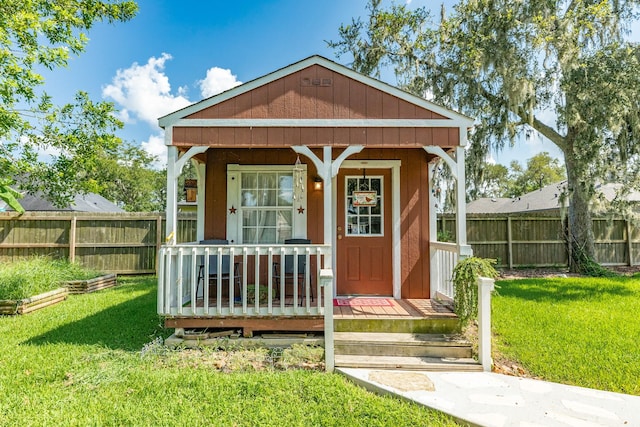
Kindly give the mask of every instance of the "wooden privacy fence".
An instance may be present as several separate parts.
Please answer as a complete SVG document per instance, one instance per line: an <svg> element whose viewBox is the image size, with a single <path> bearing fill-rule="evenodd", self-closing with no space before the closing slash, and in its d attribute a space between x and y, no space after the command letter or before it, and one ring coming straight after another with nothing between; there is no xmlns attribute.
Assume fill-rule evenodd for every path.
<svg viewBox="0 0 640 427"><path fill-rule="evenodd" d="M569 254L565 238L564 221L558 216L527 214L523 215L467 214L467 239L473 250L475 256L496 259L499 267L505 268L524 267L568 267ZM621 219L597 218L593 220L596 261L607 266L640 265L640 228L629 221ZM455 241L455 216L441 215L438 219L438 232L441 237L449 238Z"/></svg>
<svg viewBox="0 0 640 427"><path fill-rule="evenodd" d="M131 274L156 272L158 248L164 243L165 214L145 213L109 213L29 212L19 217L14 213L0 212L0 262L7 262L34 255L70 259L90 268L110 273ZM489 214L468 214L467 219L467 236L476 256L497 259L499 267L523 267L568 266L568 255L563 222L559 216L539 215L513 216ZM640 228L625 220L597 218L594 222L596 260L604 265L640 265ZM177 243L196 241L196 214L181 214L178 219ZM455 241L455 216L442 215L438 219L438 232Z"/></svg>
<svg viewBox="0 0 640 427"><path fill-rule="evenodd" d="M0 212L0 262L9 262L29 256L50 256L54 258L65 258L90 268L105 272L123 274L156 273L158 248L164 243L165 218L164 214L144 213L91 213L69 212L28 212L20 216L11 212ZM178 219L177 242L187 242L196 240L196 214L181 214Z"/></svg>

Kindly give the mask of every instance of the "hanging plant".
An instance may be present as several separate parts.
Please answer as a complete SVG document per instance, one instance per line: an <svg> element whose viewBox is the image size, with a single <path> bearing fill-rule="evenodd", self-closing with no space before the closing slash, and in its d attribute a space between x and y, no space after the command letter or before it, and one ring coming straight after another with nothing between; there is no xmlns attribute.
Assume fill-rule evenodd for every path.
<svg viewBox="0 0 640 427"><path fill-rule="evenodd" d="M494 259L489 259L474 257L469 257L459 262L454 269L453 273L454 295L454 310L456 314L465 326L470 319L477 318L478 310L478 279L481 277L496 278L498 274L494 267L497 261Z"/></svg>

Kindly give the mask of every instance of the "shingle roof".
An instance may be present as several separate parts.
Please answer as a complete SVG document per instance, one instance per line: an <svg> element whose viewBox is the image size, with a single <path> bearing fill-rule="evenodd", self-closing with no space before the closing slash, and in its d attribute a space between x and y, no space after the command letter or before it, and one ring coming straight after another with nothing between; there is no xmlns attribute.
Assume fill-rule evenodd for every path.
<svg viewBox="0 0 640 427"><path fill-rule="evenodd" d="M49 201L40 195L31 195L27 194L22 198L18 200L26 211L64 211L87 212L124 212L124 210L98 194L89 193L85 195L76 195L73 202L68 206L61 208L56 207ZM4 205L5 210L13 210ZM2 206L5 203L0 203Z"/></svg>
<svg viewBox="0 0 640 427"><path fill-rule="evenodd" d="M467 213L516 213L549 211L559 209L568 205L568 200L562 196L566 189L566 181L562 181L544 187L516 198L499 198L495 199L485 198L478 199L467 204ZM621 185L609 183L597 186L597 191L600 191L606 199L611 200L615 197L616 191ZM627 200L633 202L640 202L640 192L633 191L627 196Z"/></svg>
<svg viewBox="0 0 640 427"><path fill-rule="evenodd" d="M512 199L508 198L502 198L494 199L484 198L473 201L467 204L467 213L505 213L528 212L538 212L559 209L563 206L562 201L562 194L566 186L566 181L557 183L546 186L540 189Z"/></svg>

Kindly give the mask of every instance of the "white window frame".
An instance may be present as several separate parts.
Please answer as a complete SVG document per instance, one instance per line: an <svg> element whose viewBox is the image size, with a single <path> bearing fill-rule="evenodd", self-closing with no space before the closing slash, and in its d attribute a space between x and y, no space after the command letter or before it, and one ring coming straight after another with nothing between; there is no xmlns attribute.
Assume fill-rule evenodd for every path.
<svg viewBox="0 0 640 427"><path fill-rule="evenodd" d="M293 173L294 165L248 165L228 164L227 169L227 238L231 244L243 244L242 221L243 216L241 198L241 177L242 173L270 172L289 172ZM294 201L292 207L292 234L291 238L307 238L307 164L300 164L302 179L303 184L301 188L294 185Z"/></svg>

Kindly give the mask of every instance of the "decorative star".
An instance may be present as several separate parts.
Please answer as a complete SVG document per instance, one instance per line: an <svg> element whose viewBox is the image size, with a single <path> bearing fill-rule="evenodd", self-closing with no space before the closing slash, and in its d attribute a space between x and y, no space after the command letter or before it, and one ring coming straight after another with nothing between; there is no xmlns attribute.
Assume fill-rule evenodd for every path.
<svg viewBox="0 0 640 427"><path fill-rule="evenodd" d="M299 214L303 214L305 209L301 206L297 209Z"/></svg>
<svg viewBox="0 0 640 427"><path fill-rule="evenodd" d="M230 214L235 214L237 210L233 205L232 206L229 210Z"/></svg>

